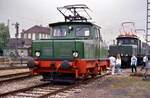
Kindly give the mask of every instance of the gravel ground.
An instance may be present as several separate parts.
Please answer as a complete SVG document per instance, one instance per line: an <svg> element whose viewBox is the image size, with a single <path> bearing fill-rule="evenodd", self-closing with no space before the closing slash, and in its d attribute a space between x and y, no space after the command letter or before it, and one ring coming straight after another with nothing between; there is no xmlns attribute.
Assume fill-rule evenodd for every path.
<svg viewBox="0 0 150 98"><path fill-rule="evenodd" d="M80 91L74 93L68 97L66 98L150 98L150 80L148 81L144 81L143 82L142 77L129 76L130 74L130 70L125 70L127 71L120 75L113 75L115 76L110 75L97 80L89 84L79 87Z"/></svg>
<svg viewBox="0 0 150 98"><path fill-rule="evenodd" d="M15 90L18 89L31 86L36 85L44 82L40 81L40 79L43 77L37 76L36 77L32 77L27 79L15 81L10 83L11 82L7 83L0 84L0 93L2 93Z"/></svg>
<svg viewBox="0 0 150 98"><path fill-rule="evenodd" d="M123 70L123 74L117 75L110 75L99 79L94 81L95 82L88 83L90 84L83 85L79 87L74 88L74 90L70 92L72 93L67 93L67 95L66 97L66 93L64 97L61 95L63 94L59 94L53 98L149 98L150 98L150 92L149 94L150 86L150 81L143 81L141 77L130 76L131 72L131 70L130 69L126 70ZM43 77L37 76L39 77L29 78L27 79L9 83L6 83L0 84L0 93L2 93L18 89L35 85L42 83L44 83L43 82L39 80ZM138 70L139 72L139 69Z"/></svg>

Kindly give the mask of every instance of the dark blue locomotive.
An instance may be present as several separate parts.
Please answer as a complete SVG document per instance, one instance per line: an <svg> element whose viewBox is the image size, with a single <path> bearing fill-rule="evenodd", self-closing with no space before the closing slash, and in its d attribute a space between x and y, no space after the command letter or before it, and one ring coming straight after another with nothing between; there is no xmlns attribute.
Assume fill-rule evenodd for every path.
<svg viewBox="0 0 150 98"><path fill-rule="evenodd" d="M130 67L130 60L132 55L135 55L138 59L138 65L141 65L142 64L142 60L143 56L148 55L150 55L150 46L145 42L140 40L140 38L132 32L127 32L123 34L120 34L117 38L116 37L117 43L116 45L110 45L109 48L109 55L113 55L113 56L117 57L118 53L120 55L122 60L122 64L121 66L122 68L126 68Z"/></svg>

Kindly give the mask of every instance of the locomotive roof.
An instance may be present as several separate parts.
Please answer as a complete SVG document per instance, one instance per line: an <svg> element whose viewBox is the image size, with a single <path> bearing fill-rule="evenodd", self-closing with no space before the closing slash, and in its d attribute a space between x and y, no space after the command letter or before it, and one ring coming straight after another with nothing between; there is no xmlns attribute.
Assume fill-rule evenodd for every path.
<svg viewBox="0 0 150 98"><path fill-rule="evenodd" d="M57 23L53 23L49 24L50 27L53 26L66 25L76 24L87 25L91 25L91 26L95 25L96 27L96 25L90 22L55 22Z"/></svg>
<svg viewBox="0 0 150 98"><path fill-rule="evenodd" d="M133 38L137 39L139 38L135 35L120 35L115 39L124 38Z"/></svg>

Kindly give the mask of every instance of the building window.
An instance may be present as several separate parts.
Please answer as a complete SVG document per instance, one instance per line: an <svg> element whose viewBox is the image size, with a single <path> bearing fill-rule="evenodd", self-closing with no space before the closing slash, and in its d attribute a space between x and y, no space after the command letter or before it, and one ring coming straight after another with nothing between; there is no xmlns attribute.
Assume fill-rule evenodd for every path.
<svg viewBox="0 0 150 98"><path fill-rule="evenodd" d="M35 33L33 33L32 36L32 40L35 40Z"/></svg>
<svg viewBox="0 0 150 98"><path fill-rule="evenodd" d="M41 32L41 39L43 39L43 34Z"/></svg>
<svg viewBox="0 0 150 98"><path fill-rule="evenodd" d="M41 39L39 37L39 34L35 34L35 39L37 40Z"/></svg>
<svg viewBox="0 0 150 98"><path fill-rule="evenodd" d="M27 34L24 34L24 38L26 39L27 38Z"/></svg>
<svg viewBox="0 0 150 98"><path fill-rule="evenodd" d="M48 40L49 36L47 33L47 38Z"/></svg>
<svg viewBox="0 0 150 98"><path fill-rule="evenodd" d="M42 35L41 37L41 33L39 33L39 39L41 39Z"/></svg>
<svg viewBox="0 0 150 98"><path fill-rule="evenodd" d="M31 39L31 33L28 33L28 38Z"/></svg>

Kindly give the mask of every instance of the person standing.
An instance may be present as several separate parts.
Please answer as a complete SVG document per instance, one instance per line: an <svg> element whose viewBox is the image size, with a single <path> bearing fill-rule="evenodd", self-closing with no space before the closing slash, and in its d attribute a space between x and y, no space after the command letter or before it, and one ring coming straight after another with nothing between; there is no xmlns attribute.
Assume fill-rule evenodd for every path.
<svg viewBox="0 0 150 98"><path fill-rule="evenodd" d="M112 75L114 75L116 62L116 58L114 56L110 56L109 58L110 62L111 72Z"/></svg>
<svg viewBox="0 0 150 98"><path fill-rule="evenodd" d="M136 73L137 71L137 60L136 56L133 55L131 58L131 67L132 73L134 73L134 69Z"/></svg>
<svg viewBox="0 0 150 98"><path fill-rule="evenodd" d="M147 61L148 63L148 58L149 57L145 56L143 58L143 64L141 68L141 72L143 70L146 65Z"/></svg>
<svg viewBox="0 0 150 98"><path fill-rule="evenodd" d="M23 51L21 51L20 56L20 60L21 66L23 63L23 59L24 55Z"/></svg>
<svg viewBox="0 0 150 98"><path fill-rule="evenodd" d="M121 66L121 58L119 53L116 60L116 62L117 74L121 73L121 68L120 70Z"/></svg>
<svg viewBox="0 0 150 98"><path fill-rule="evenodd" d="M144 78L145 79L149 78L148 77L148 71L150 68L150 60L148 59L146 63L144 69L145 67Z"/></svg>

